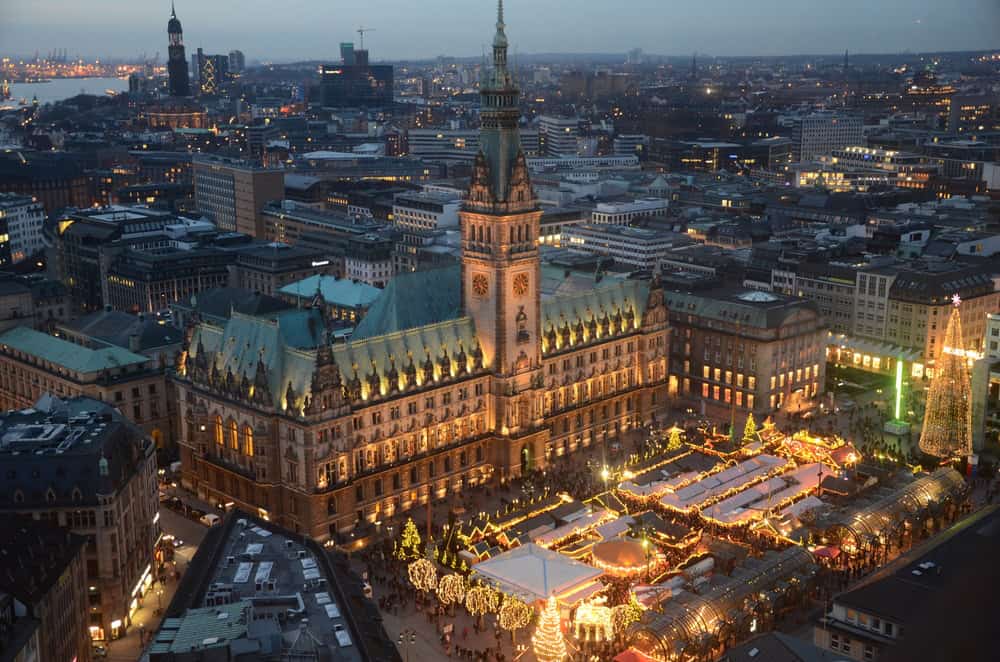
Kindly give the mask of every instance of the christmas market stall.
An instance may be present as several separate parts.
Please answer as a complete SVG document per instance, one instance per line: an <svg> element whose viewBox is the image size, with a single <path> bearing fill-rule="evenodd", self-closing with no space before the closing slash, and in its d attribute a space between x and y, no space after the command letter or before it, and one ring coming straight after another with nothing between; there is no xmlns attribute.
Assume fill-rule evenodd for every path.
<svg viewBox="0 0 1000 662"><path fill-rule="evenodd" d="M792 546L780 552L769 552L762 558L749 558L731 576L713 580L718 582L710 589L699 594L681 590L674 592L673 597L663 603L660 612L648 610L628 631L629 645L641 654L660 660L714 659L714 654L731 643L742 640L752 633L770 628L778 611L785 605L801 599L812 580L816 567L811 554L804 547Z"/></svg>

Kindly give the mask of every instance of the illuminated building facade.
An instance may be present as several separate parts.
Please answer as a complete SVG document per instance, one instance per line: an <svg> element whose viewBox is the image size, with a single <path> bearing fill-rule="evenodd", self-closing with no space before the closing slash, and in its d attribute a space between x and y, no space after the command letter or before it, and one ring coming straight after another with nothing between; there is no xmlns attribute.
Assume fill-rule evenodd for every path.
<svg viewBox="0 0 1000 662"><path fill-rule="evenodd" d="M748 411L761 420L776 409L794 412L810 408L824 389L826 333L825 324L814 303L766 292L722 289L717 290L666 293L672 329L670 390L715 415L727 415L738 410L737 419L744 420Z"/></svg>
<svg viewBox="0 0 1000 662"><path fill-rule="evenodd" d="M3 512L30 516L65 528L88 539L84 554L87 595L88 625L91 638L99 640L114 639L124 635L141 598L153 582L154 546L159 534L155 444L105 401L83 397L66 400L43 399L28 410L10 411L0 418L0 435L5 440L0 450L0 466L7 479L0 488ZM69 614L69 604L60 605Z"/></svg>
<svg viewBox="0 0 1000 662"><path fill-rule="evenodd" d="M468 194L460 215L462 258L460 267L398 275L373 304L347 343L330 343L320 309L289 310L268 316L234 315L225 322L203 322L193 327L175 379L182 418L182 482L210 501L233 503L280 521L284 526L326 540L367 523L373 524L493 478L508 478L548 465L552 458L615 439L652 419L657 408L666 405L668 316L659 283L610 277L600 281L540 267L538 244L540 215L518 138L519 97L507 67L507 43L501 11L493 44L493 65L482 85L482 134Z"/></svg>

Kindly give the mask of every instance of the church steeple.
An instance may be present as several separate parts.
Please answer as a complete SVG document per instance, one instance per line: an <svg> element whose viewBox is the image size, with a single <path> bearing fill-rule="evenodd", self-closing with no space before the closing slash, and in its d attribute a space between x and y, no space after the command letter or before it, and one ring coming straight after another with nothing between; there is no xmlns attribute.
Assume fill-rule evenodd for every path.
<svg viewBox="0 0 1000 662"><path fill-rule="evenodd" d="M172 97L188 97L190 93L188 74L188 68L183 41L183 32L181 24L177 17L173 0L171 6L171 14L168 24L168 64L169 92Z"/></svg>

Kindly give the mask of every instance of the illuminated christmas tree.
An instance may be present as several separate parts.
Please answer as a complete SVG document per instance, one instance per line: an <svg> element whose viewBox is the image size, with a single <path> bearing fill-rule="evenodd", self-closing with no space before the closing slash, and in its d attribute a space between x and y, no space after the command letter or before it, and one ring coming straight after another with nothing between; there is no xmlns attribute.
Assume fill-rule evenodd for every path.
<svg viewBox="0 0 1000 662"><path fill-rule="evenodd" d="M682 444L681 429L675 425L669 430L668 440L666 448L667 451L673 451L681 448Z"/></svg>
<svg viewBox="0 0 1000 662"><path fill-rule="evenodd" d="M567 650L560 625L560 619L558 607L554 596L550 596L541 615L532 640L534 653L538 662L562 662L567 656Z"/></svg>
<svg viewBox="0 0 1000 662"><path fill-rule="evenodd" d="M967 353L962 346L961 318L959 313L960 299L956 294L953 298L954 306L946 329L944 341L935 366L935 373L927 393L925 414L919 446L923 452L940 458L971 455L971 388Z"/></svg>
<svg viewBox="0 0 1000 662"><path fill-rule="evenodd" d="M405 561L420 558L421 539L416 526L412 518L408 518L403 529L400 543L396 549L397 559Z"/></svg>
<svg viewBox="0 0 1000 662"><path fill-rule="evenodd" d="M742 442L744 444L751 443L756 440L756 424L752 412L748 414L748 415L743 433Z"/></svg>

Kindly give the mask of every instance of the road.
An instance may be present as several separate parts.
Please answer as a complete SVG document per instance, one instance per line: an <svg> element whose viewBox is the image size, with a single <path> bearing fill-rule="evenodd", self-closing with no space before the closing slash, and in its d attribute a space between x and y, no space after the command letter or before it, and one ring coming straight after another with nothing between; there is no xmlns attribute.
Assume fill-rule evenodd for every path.
<svg viewBox="0 0 1000 662"><path fill-rule="evenodd" d="M172 576L175 570L180 572L182 576L205 536L208 528L165 507L160 507L160 527L165 535L172 535L185 542L182 547L175 549L174 562L165 564L166 580L162 585L156 580L144 598L141 607L132 615L132 625L125 636L110 643L106 660L110 662L134 662L140 659L144 648L158 629L162 615L162 610L168 606L173 597L179 582Z"/></svg>

